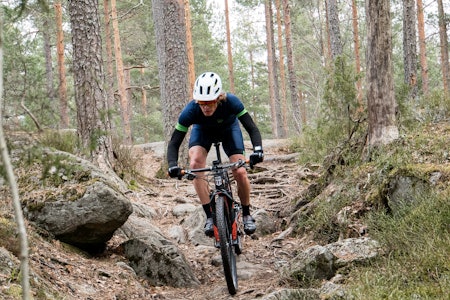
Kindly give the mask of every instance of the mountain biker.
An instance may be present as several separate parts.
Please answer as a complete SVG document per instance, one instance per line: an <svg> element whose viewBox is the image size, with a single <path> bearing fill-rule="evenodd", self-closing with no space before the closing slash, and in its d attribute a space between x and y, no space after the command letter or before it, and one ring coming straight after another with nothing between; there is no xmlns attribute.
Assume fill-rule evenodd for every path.
<svg viewBox="0 0 450 300"><path fill-rule="evenodd" d="M262 162L264 157L260 132L239 98L231 93L222 92L222 84L219 75L213 72L205 72L197 78L194 87L193 98L181 112L167 148L168 172L170 177L181 179L181 169L178 165L178 158L179 148L190 126L193 125L190 136L189 147L190 169L205 168L207 155L213 142L220 141L231 163L240 160L245 160L245 151L242 133L239 124L238 119L250 136L254 152L250 156L250 165L251 169L257 163ZM253 234L256 229L255 219L250 215L250 184L245 167L231 170L237 183L238 193L242 207L244 228L245 234ZM201 179L194 179L193 184L202 205L207 218L204 231L207 236L213 236L213 222L210 204L208 183Z"/></svg>

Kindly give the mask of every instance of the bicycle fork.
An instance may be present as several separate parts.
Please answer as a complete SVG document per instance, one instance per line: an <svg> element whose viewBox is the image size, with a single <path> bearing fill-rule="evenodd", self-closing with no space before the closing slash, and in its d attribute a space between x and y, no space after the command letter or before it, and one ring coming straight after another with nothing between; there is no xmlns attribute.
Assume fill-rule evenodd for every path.
<svg viewBox="0 0 450 300"><path fill-rule="evenodd" d="M230 213L231 225L231 237L233 246L240 246L241 225L241 207L239 203L234 200L230 200L229 195L223 194L225 201L224 205L228 213ZM216 248L220 248L220 239L218 230L217 225L215 213L215 202L220 197L213 197L217 195L211 195L211 206L213 217L213 221L214 239L215 237L214 245ZM231 204L231 209L229 208Z"/></svg>

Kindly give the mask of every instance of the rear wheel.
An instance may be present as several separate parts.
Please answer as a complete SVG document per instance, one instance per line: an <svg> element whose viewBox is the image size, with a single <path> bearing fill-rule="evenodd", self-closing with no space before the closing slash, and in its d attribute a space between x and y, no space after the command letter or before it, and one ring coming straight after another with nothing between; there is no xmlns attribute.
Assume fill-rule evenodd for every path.
<svg viewBox="0 0 450 300"><path fill-rule="evenodd" d="M237 275L236 258L235 254L233 250L231 230L231 220L228 209L226 203L227 199L223 196L218 196L215 203L216 215L217 226L220 240L220 246L224 273L227 284L228 289L230 294L232 295L236 294L238 287Z"/></svg>

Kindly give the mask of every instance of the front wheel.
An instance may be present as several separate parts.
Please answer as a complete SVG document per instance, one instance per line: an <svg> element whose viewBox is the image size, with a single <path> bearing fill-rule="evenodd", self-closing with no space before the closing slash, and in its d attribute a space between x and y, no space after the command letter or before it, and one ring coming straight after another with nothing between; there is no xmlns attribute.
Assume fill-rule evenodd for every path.
<svg viewBox="0 0 450 300"><path fill-rule="evenodd" d="M228 289L230 294L232 295L236 294L238 287L237 275L236 258L235 254L233 250L231 227L231 217L229 213L227 198L223 196L218 196L216 200L215 206L216 212L215 211L218 233L219 233L221 254L224 273L226 280Z"/></svg>

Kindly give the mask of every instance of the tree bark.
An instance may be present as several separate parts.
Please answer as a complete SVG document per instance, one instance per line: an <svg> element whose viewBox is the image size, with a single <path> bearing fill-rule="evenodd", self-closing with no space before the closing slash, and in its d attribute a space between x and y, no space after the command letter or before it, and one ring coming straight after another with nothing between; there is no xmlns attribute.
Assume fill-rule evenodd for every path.
<svg viewBox="0 0 450 300"><path fill-rule="evenodd" d="M126 86L124 74L124 68L123 63L119 29L118 18L117 13L116 0L111 0L111 15L113 27L114 42L116 69L118 85L119 96L120 100L121 114L123 125L124 143L128 145L132 145L132 136L130 120L131 117L129 101L126 91Z"/></svg>
<svg viewBox="0 0 450 300"><path fill-rule="evenodd" d="M306 122L306 113L304 109L301 112L301 101L300 97L301 93L299 92L298 81L294 66L293 46L292 39L291 29L290 8L288 0L283 0L283 8L285 28L285 39L286 47L287 65L289 77L289 84L291 100L292 112L292 117L295 129L297 133L301 132L302 125L301 124Z"/></svg>
<svg viewBox="0 0 450 300"><path fill-rule="evenodd" d="M426 55L426 47L425 32L424 11L423 4L422 0L417 0L417 7L418 29L420 56L421 73L422 87L423 93L428 96L429 85L428 80L429 82L428 75L428 65Z"/></svg>
<svg viewBox="0 0 450 300"><path fill-rule="evenodd" d="M109 109L113 109L115 107L114 88L114 76L113 57L113 53L111 28L110 11L109 4L109 0L103 0L104 14L104 21L105 25L104 27L106 60L106 69L107 69L105 82L106 80L107 94L107 101ZM112 121L111 126L113 128L115 128L115 125Z"/></svg>
<svg viewBox="0 0 450 300"><path fill-rule="evenodd" d="M280 74L281 96L280 102L281 108L281 123L284 129L285 127L284 133L286 138L288 130L287 114L286 87L286 80L284 64L284 59L283 40L282 29L281 4L280 0L276 0L276 12L277 26L278 40L279 66Z"/></svg>
<svg viewBox="0 0 450 300"><path fill-rule="evenodd" d="M450 72L448 48L448 39L446 22L445 18L445 14L442 0L438 0L438 5L439 27L440 39L441 61L441 65L443 80L443 87L445 94L449 94L450 76Z"/></svg>
<svg viewBox="0 0 450 300"><path fill-rule="evenodd" d="M267 44L268 62L269 87L270 99L270 103L272 119L272 125L273 133L275 138L280 138L285 136L285 129L282 125L281 110L279 99L279 90L275 49L274 30L273 21L272 0L266 0L265 3L266 27Z"/></svg>
<svg viewBox="0 0 450 300"><path fill-rule="evenodd" d="M184 0L152 0L152 6L154 19L160 83L161 103L163 114L164 134L166 143L170 138L179 115L181 111L185 106L190 98L188 94L189 88L187 84L188 80L188 67L186 51L186 35ZM187 139L186 137L180 148L179 159L180 165L188 164L188 150L186 144Z"/></svg>
<svg viewBox="0 0 450 300"><path fill-rule="evenodd" d="M55 96L54 87L53 70L52 53L50 37L49 30L50 30L48 18L49 14L46 14L43 22L42 37L43 35L44 49L45 62L46 72L46 80L47 80L46 84L47 96L51 103L53 103Z"/></svg>
<svg viewBox="0 0 450 300"><path fill-rule="evenodd" d="M390 0L366 0L366 7L368 35L367 46L367 73L366 77L369 127L368 137L370 146L377 146L389 143L398 138L399 134L396 124L396 109L397 109L394 92L392 64L392 42L390 12Z"/></svg>
<svg viewBox="0 0 450 300"><path fill-rule="evenodd" d="M69 0L69 11L72 33L73 57L73 66L75 98L77 108L78 132L82 145L83 149L90 151L90 159L104 170L112 170L111 162L113 161L110 133L110 127L107 103L107 98L104 88L104 77L100 29L98 13L98 0L87 0L83 1Z"/></svg>
<svg viewBox="0 0 450 300"><path fill-rule="evenodd" d="M69 120L68 107L67 92L66 73L65 68L64 45L64 34L62 26L62 9L61 2L57 1L54 5L55 9L56 22L57 34L57 60L58 64L59 86L59 100L60 120L60 124L61 128L68 128L70 124Z"/></svg>
<svg viewBox="0 0 450 300"><path fill-rule="evenodd" d="M184 4L185 6L185 12L186 34L187 55L188 59L188 73L189 91L188 95L190 96L193 95L193 87L195 83L196 78L195 69L195 61L193 44L192 39L191 20L190 5L189 0L185 0Z"/></svg>
<svg viewBox="0 0 450 300"><path fill-rule="evenodd" d="M357 98L359 106L358 111L360 113L364 111L364 107L362 99L363 94L362 93L362 81L359 77L361 72L359 46L360 48L359 38L358 21L358 17L356 0L352 0L352 22L353 32L354 44L355 66L355 71L358 78L356 83L357 93Z"/></svg>
<svg viewBox="0 0 450 300"><path fill-rule="evenodd" d="M228 67L229 78L230 88L230 92L234 94L235 94L234 74L233 61L232 51L231 40L230 23L229 19L228 0L224 0L225 2L225 10L226 30L227 47Z"/></svg>
<svg viewBox="0 0 450 300"><path fill-rule="evenodd" d="M409 100L417 100L417 72L416 67L417 63L416 30L416 19L415 0L403 0L403 41L404 75L405 84L409 87Z"/></svg>
<svg viewBox="0 0 450 300"><path fill-rule="evenodd" d="M337 56L342 55L342 45L340 32L337 2L336 0L327 0L327 11L329 27L330 44L331 50L332 59L335 60Z"/></svg>

